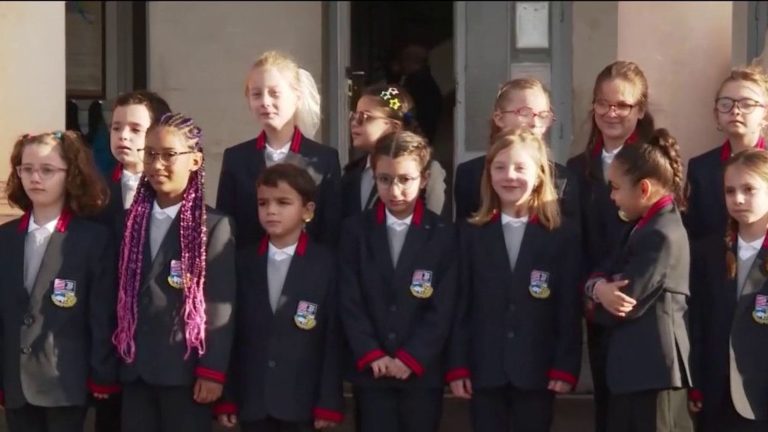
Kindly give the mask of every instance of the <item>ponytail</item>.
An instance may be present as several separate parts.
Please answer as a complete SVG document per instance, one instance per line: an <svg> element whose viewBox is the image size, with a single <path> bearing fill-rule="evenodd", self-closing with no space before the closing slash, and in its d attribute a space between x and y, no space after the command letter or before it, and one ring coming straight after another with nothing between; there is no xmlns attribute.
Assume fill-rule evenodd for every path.
<svg viewBox="0 0 768 432"><path fill-rule="evenodd" d="M678 143L675 137L674 138L666 128L661 128L654 131L648 141L650 145L658 147L666 157L669 163L672 173L671 190L675 196L676 203L681 210L685 209L687 205L683 191L685 186L684 171Z"/></svg>
<svg viewBox="0 0 768 432"><path fill-rule="evenodd" d="M313 138L319 127L321 119L321 105L320 96L314 79L310 73L303 68L299 68L298 73L298 85L297 91L300 98L300 102L297 108L295 116L297 126L302 133L308 137Z"/></svg>

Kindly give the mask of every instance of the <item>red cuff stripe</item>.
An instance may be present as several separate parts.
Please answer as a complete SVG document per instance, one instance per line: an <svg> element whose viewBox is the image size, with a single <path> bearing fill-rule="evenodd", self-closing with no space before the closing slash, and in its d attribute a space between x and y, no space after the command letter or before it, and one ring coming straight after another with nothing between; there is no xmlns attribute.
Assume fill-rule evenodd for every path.
<svg viewBox="0 0 768 432"><path fill-rule="evenodd" d="M237 407L234 403L228 402L220 402L215 404L213 408L213 412L216 416L220 415L229 414L237 414Z"/></svg>
<svg viewBox="0 0 768 432"><path fill-rule="evenodd" d="M325 409L321 408L314 408L313 413L314 418L317 419L329 421L337 423L341 423L343 421L344 415L340 412Z"/></svg>
<svg viewBox="0 0 768 432"><path fill-rule="evenodd" d="M560 370L555 369L551 369L548 374L550 380L557 380L565 382L575 387L577 382L577 378L573 375L567 372Z"/></svg>
<svg viewBox="0 0 768 432"><path fill-rule="evenodd" d="M379 349L374 350L369 352L362 357L358 360L357 365L358 370L362 372L369 364L387 355L383 351Z"/></svg>
<svg viewBox="0 0 768 432"><path fill-rule="evenodd" d="M108 394L112 394L120 392L121 386L116 384L108 385L102 385L95 383L90 377L87 381L87 385L91 393Z"/></svg>
<svg viewBox="0 0 768 432"><path fill-rule="evenodd" d="M4 407L5 406L5 402L4 391L0 390L0 406Z"/></svg>
<svg viewBox="0 0 768 432"><path fill-rule="evenodd" d="M466 368L456 368L447 372L445 376L445 381L448 383L458 380L463 379L468 379L470 376L470 371Z"/></svg>
<svg viewBox="0 0 768 432"><path fill-rule="evenodd" d="M420 377L424 374L424 369L420 363L407 352L401 349L396 352L396 357L402 361L405 365L409 367L414 374Z"/></svg>
<svg viewBox="0 0 768 432"><path fill-rule="evenodd" d="M201 366L197 366L195 370L195 375L200 378L203 378L223 384L226 382L226 374L210 369Z"/></svg>
<svg viewBox="0 0 768 432"><path fill-rule="evenodd" d="M690 389L689 388L688 396L689 400L693 402L702 402L703 400L703 394L700 390L694 388Z"/></svg>

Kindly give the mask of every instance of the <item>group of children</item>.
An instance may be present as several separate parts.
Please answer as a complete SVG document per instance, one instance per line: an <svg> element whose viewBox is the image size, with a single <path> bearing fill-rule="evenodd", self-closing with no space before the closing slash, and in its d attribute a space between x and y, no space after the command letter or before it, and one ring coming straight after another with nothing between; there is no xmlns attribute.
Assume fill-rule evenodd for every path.
<svg viewBox="0 0 768 432"><path fill-rule="evenodd" d="M142 90L119 97L112 110L111 149L120 163L110 179L102 180L79 135L69 131L22 135L14 145L7 188L9 201L24 211L24 216L0 226L0 261L6 276L0 279L0 393L10 431L82 431L88 406L95 405L97 431L210 431L212 418L245 431L308 431L332 427L343 421L342 382L352 383L359 431L421 432L439 429L445 385L456 397L468 399L474 431L549 431L556 396L574 390L581 368L582 319L586 318L597 431L693 431L696 417L702 431L764 431L768 425L768 371L762 356L768 336L768 154L763 152L762 130L767 123L768 80L759 69L736 69L716 92L714 119L728 139L721 147L691 160L686 179L677 141L666 129L657 129L648 108L649 85L637 64L617 60L597 75L591 112L592 128L586 149L563 166L551 161L545 135L555 120L548 91L535 79L519 79L503 84L494 103L488 153L458 166L455 183L456 224L445 213L445 171L432 158L431 148L419 130L411 97L397 85L366 88L350 118L352 143L366 155L341 170L337 150L311 140L319 121L319 98L313 78L282 53L267 52L249 70L244 91L260 135L225 150L215 210L204 204L203 133L193 120L175 112L156 94Z"/></svg>

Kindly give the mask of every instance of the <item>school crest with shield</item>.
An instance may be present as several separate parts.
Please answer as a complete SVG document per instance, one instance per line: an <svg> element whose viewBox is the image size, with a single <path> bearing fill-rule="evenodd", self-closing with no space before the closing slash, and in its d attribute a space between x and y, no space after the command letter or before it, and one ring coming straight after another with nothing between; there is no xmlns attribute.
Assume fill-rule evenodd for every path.
<svg viewBox="0 0 768 432"><path fill-rule="evenodd" d="M183 289L182 266L181 260L171 260L170 265L170 273L168 277L168 282L171 287L179 289Z"/></svg>
<svg viewBox="0 0 768 432"><path fill-rule="evenodd" d="M432 284L433 275L432 271L424 270L416 270L413 275L410 290L413 296L424 299L431 297L434 290Z"/></svg>
<svg viewBox="0 0 768 432"><path fill-rule="evenodd" d="M54 304L59 307L68 308L72 307L77 303L76 290L76 284L74 280L58 279L58 278L54 280L53 291L51 298Z"/></svg>
<svg viewBox="0 0 768 432"><path fill-rule="evenodd" d="M533 270L531 273L531 279L529 287L529 291L531 295L535 298L541 299L545 299L550 296L551 292L548 286L549 279L550 275L548 272Z"/></svg>
<svg viewBox="0 0 768 432"><path fill-rule="evenodd" d="M300 328L306 330L310 330L316 326L316 318L318 305L305 301L299 301L294 319L296 325Z"/></svg>
<svg viewBox="0 0 768 432"><path fill-rule="evenodd" d="M759 324L768 325L768 295L757 295L755 299L755 306L754 310L752 314L753 318Z"/></svg>

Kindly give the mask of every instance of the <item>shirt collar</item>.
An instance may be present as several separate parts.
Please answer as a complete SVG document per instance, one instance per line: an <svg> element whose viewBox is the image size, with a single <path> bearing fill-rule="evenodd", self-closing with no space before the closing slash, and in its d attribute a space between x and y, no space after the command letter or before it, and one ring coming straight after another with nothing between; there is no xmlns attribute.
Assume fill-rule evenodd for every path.
<svg viewBox="0 0 768 432"><path fill-rule="evenodd" d="M366 161L364 168L364 171L370 169L371 167L371 155L367 156Z"/></svg>
<svg viewBox="0 0 768 432"><path fill-rule="evenodd" d="M601 157L604 162L610 164L613 160L618 152L623 148L623 145L616 148L616 149L612 151L607 151L603 146Z"/></svg>
<svg viewBox="0 0 768 432"><path fill-rule="evenodd" d="M747 259L753 256L759 252L765 240L765 236L761 237L756 240L751 242L747 242L743 240L739 235L738 238L738 250L739 258L743 260Z"/></svg>
<svg viewBox="0 0 768 432"><path fill-rule="evenodd" d="M29 222L28 228L27 232L31 232L41 227L46 229L48 233L53 233L59 220L60 216L42 226L37 224L34 219L34 215L31 215Z"/></svg>
<svg viewBox="0 0 768 432"><path fill-rule="evenodd" d="M281 154L287 154L290 149L291 141L288 141L285 145L278 149L273 148L269 143L267 143L265 148L268 153Z"/></svg>
<svg viewBox="0 0 768 432"><path fill-rule="evenodd" d="M273 259L280 260L290 257L294 255L298 245L298 242L292 245L282 249L279 249L270 242L269 241L268 252L268 257Z"/></svg>
<svg viewBox="0 0 768 432"><path fill-rule="evenodd" d="M411 222L412 222L413 214L409 215L406 219L399 219L390 213L387 208L385 211L386 216L386 220L387 226L391 226L399 231L410 226Z"/></svg>
<svg viewBox="0 0 768 432"><path fill-rule="evenodd" d="M121 181L124 183L133 183L138 184L141 178L142 174L142 173L133 174L126 170L123 170L121 176Z"/></svg>
<svg viewBox="0 0 768 432"><path fill-rule="evenodd" d="M182 203L181 202L175 205L162 209L158 205L157 201L154 201L153 206L152 212L153 216L158 217L164 217L166 216L174 219L180 209Z"/></svg>
<svg viewBox="0 0 768 432"><path fill-rule="evenodd" d="M502 212L501 215L501 221L502 225L509 223L516 227L522 225L526 224L528 222L529 218L528 216L524 216L519 218L512 217Z"/></svg>

